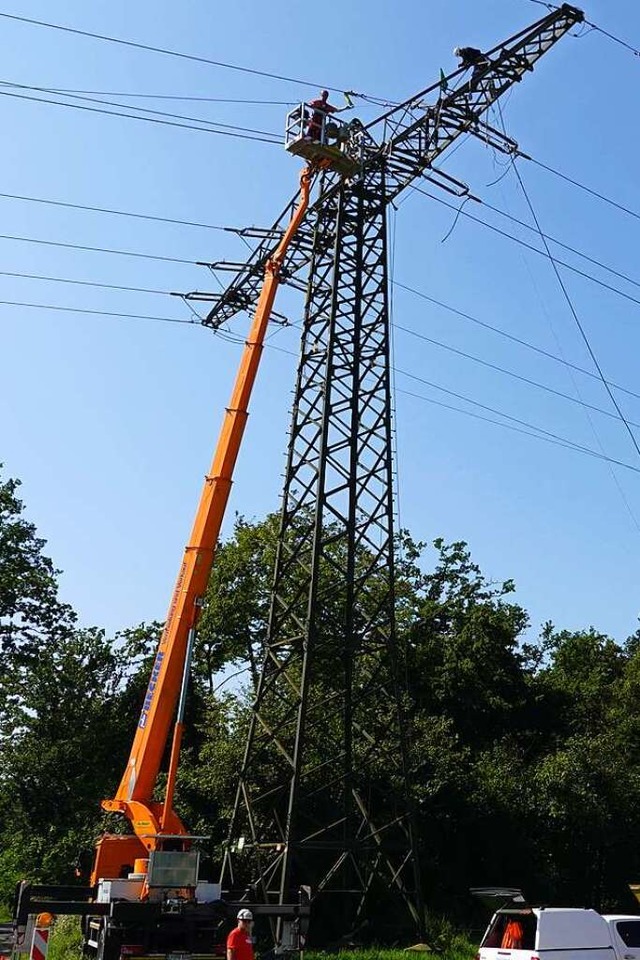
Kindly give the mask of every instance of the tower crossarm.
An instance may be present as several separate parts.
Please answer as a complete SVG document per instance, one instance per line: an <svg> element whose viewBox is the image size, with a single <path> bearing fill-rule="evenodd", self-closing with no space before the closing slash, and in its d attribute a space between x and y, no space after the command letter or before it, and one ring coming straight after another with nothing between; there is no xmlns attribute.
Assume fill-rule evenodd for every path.
<svg viewBox="0 0 640 960"><path fill-rule="evenodd" d="M539 59L574 26L585 18L583 12L568 4L564 4L528 28L484 54L484 63L475 67L468 80L465 70L459 70L439 83L437 100L429 105L423 101L427 91L386 114L368 128L373 135L383 125L383 141L380 151L386 160L387 180L387 203L391 201L417 178L429 174L430 166L463 134L473 134L486 141L487 126L480 119L510 88L532 70ZM450 81L463 80L455 89L450 89Z"/></svg>
<svg viewBox="0 0 640 960"><path fill-rule="evenodd" d="M581 10L564 3L530 26L483 54L484 63L473 68L471 75L463 67L383 114L364 128L362 140L362 170L353 180L360 180L367 168L384 163L386 170L386 204L390 202L420 177L431 178L441 186L443 174L434 168L435 163L455 141L465 134L471 134L505 152L516 152L517 144L488 126L482 118L495 103L530 71L541 57L574 26L585 19ZM249 259L239 270L224 291L216 296L203 324L216 328L242 311L251 309L258 297L265 264L275 249L290 214L290 203L271 229L267 230ZM329 171L321 177L319 196L310 206L307 218L290 247L283 268L284 283L310 263L317 233L317 219L310 214L320 214L323 206L330 207L341 185L341 177Z"/></svg>

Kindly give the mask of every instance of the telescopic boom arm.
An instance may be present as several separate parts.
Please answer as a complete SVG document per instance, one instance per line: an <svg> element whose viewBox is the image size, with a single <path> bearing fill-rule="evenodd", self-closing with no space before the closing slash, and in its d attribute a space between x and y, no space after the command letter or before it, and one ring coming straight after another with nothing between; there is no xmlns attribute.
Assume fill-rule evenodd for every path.
<svg viewBox="0 0 640 960"><path fill-rule="evenodd" d="M165 627L160 641L127 766L114 798L102 802L104 810L122 812L130 821L134 831L148 850L156 849L162 833L185 836L187 832L172 808L173 791L182 729L182 699L174 736L165 804L153 801L153 792L185 672L189 641L193 639L201 601L205 593L232 483L233 473L248 415L248 406L260 361L265 335L279 284L284 256L302 221L308 206L313 170L307 166L301 174L299 198L291 219L279 243L266 262L263 282L252 325L246 341L229 406L226 411L212 465L206 479L190 537L172 596Z"/></svg>

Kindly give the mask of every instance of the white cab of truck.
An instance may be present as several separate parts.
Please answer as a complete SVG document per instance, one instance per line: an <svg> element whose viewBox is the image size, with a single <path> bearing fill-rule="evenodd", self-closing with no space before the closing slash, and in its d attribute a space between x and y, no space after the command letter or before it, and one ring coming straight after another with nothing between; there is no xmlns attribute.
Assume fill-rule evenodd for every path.
<svg viewBox="0 0 640 960"><path fill-rule="evenodd" d="M521 907L510 906L495 913L481 942L476 960L640 960L640 916L602 915L591 909L567 908Z"/></svg>

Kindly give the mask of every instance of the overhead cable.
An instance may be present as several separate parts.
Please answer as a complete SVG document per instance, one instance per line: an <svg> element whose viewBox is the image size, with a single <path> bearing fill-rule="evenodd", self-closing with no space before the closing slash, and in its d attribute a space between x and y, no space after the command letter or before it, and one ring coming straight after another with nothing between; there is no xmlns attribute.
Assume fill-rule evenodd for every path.
<svg viewBox="0 0 640 960"><path fill-rule="evenodd" d="M409 372L394 367L395 372L399 373L463 401L511 421L506 423L483 416L401 388L396 388L398 392L493 424L519 433L582 453L591 457L621 466L640 474L640 468L608 456L569 439L553 433L510 414L482 403L470 397L457 393ZM87 315L187 325L199 329L203 329L201 319L197 317L189 319L68 307L51 304L16 301L0 300L0 305ZM271 343L266 343L267 349L283 353L294 358L298 356L295 352ZM224 336L222 331L218 330L214 335L238 345L243 339Z"/></svg>
<svg viewBox="0 0 640 960"><path fill-rule="evenodd" d="M555 260L550 250L539 223L537 216L523 182L516 161L512 157L512 164L516 175L535 223L539 231L553 269L570 311L602 382L631 439L636 451L640 457L640 446L605 377L601 367L578 315L574 305L565 285Z"/></svg>
<svg viewBox="0 0 640 960"><path fill-rule="evenodd" d="M397 368L397 372L410 378L458 399L465 401L518 424L534 430L547 437L569 444L577 449L631 470L640 473L640 467L635 466L600 453L552 432L537 426L491 406L487 405L414 374Z"/></svg>
<svg viewBox="0 0 640 960"><path fill-rule="evenodd" d="M401 325L395 324L396 329L400 330L425 342L429 343L456 355L518 380L543 391L616 420L622 419L615 413L570 395L497 364L436 339L417 332ZM640 429L640 424L629 420L628 423Z"/></svg>
<svg viewBox="0 0 640 960"><path fill-rule="evenodd" d="M592 371L568 361L563 358L487 322L475 316L460 310L451 305L430 296L425 293L394 279L394 285L414 295L446 310L464 319L468 320L540 355L596 380L600 381L600 377ZM640 394L625 387L612 380L608 380L609 384L617 389L640 400Z"/></svg>
<svg viewBox="0 0 640 960"><path fill-rule="evenodd" d="M22 84L11 81L1 80L0 85L18 89L63 96L70 99L79 100L106 106L110 106L142 114L148 114L170 119L181 120L213 127L237 131L261 136L278 137L275 133L209 119L200 117L195 117L128 104L82 95L70 93L64 93L54 88L44 87Z"/></svg>
<svg viewBox="0 0 640 960"><path fill-rule="evenodd" d="M106 110L77 103L65 103L59 100L0 90L0 96L41 103L51 104L92 113L131 119L154 124L226 136L234 138L274 144L279 144L279 139L267 139L271 135L266 133L264 137L225 130L220 130L208 127L168 120L163 120L156 117L144 116L139 116L121 111Z"/></svg>
<svg viewBox="0 0 640 960"><path fill-rule="evenodd" d="M630 464L615 460L595 450L586 447L578 446L572 441L558 437L553 437L533 432L513 424L505 423L472 411L468 410L401 388L397 388L397 392L440 407L445 408L523 435L587 455L596 459L622 466L632 471L640 473L640 469ZM473 400L466 398L466 402L476 404ZM533 430L539 429L532 426Z"/></svg>
<svg viewBox="0 0 640 960"><path fill-rule="evenodd" d="M585 19L584 23L592 29L592 30L600 33L617 44L625 48L635 56L640 58L640 50L629 43L625 40L615 35L594 23Z"/></svg>
<svg viewBox="0 0 640 960"><path fill-rule="evenodd" d="M537 159L526 154L519 154L522 159L527 160L557 177L569 183L596 198L638 220L640 220L640 213L630 208L592 188L582 183L576 179Z"/></svg>
<svg viewBox="0 0 640 960"><path fill-rule="evenodd" d="M37 203L84 211L93 212L163 223L202 228L211 230L238 233L238 228L207 223L160 216L76 203L26 195L5 193L0 192L0 198Z"/></svg>
<svg viewBox="0 0 640 960"><path fill-rule="evenodd" d="M609 273L635 286L640 287L640 281L612 267L555 237L544 232L544 237L558 246L570 252ZM475 196L467 198L477 201L484 207L511 221L526 229L539 235L539 231L535 227L528 223L495 206L483 199ZM461 214L461 209L457 212Z"/></svg>
<svg viewBox="0 0 640 960"><path fill-rule="evenodd" d="M452 345L427 336L393 321L393 328L491 369L566 400L588 408L611 418L618 419L615 413L573 397L547 385L534 380L519 373L459 349ZM0 270L0 276L21 279L26 279L125 292L132 292L164 296L181 296L172 291L87 280L48 275ZM620 387L618 388L640 399L639 395ZM631 425L640 428L640 424L630 420ZM595 374L576 368L598 379ZM402 284L395 284L401 288L411 290Z"/></svg>
<svg viewBox="0 0 640 960"><path fill-rule="evenodd" d="M0 17L14 21L25 23L106 42L204 64L247 74L280 81L318 88L325 88L334 92L341 92L337 88L329 86L325 83L319 83L247 67L236 64L214 60L209 58L143 43L84 30L68 26L12 14L0 12Z"/></svg>
<svg viewBox="0 0 640 960"><path fill-rule="evenodd" d="M0 300L0 305L42 310L49 310L68 313L94 315L118 318L163 322L198 326L198 318L188 319L149 315L144 315L84 308L71 307L44 303L36 303L20 301Z"/></svg>
<svg viewBox="0 0 640 960"><path fill-rule="evenodd" d="M639 467L614 459L603 453L556 434L551 433L537 426L498 409L488 406L468 396L456 393L424 379L392 366L392 372L405 375L458 398L469 404L494 413L498 416L508 419L513 422L507 423L486 416L395 386L395 392L454 411L517 433L583 454L610 464L615 464L640 474ZM269 342L265 347L293 358L299 356L295 352ZM215 334L219 335L220 331L216 329Z"/></svg>
<svg viewBox="0 0 640 960"><path fill-rule="evenodd" d="M547 250L543 250L513 235L461 208L457 207L442 198L412 184L410 189L449 208L458 214L471 220L535 253L548 259L553 259L554 263L586 279L635 304L640 305L639 299L572 265L551 255ZM546 247L545 235L541 234L541 238Z"/></svg>
<svg viewBox="0 0 640 960"><path fill-rule="evenodd" d="M156 255L139 252L77 244L69 242L54 241L37 238L12 235L6 235L0 234L0 240L8 240L50 246L117 255L157 261L177 263L189 265L198 265L197 261L174 257L161 255Z"/></svg>
<svg viewBox="0 0 640 960"><path fill-rule="evenodd" d="M212 97L192 95L164 94L159 94L132 92L88 90L72 88L56 88L56 92L63 94L69 94L88 95L102 97L113 96L125 98L163 100L190 102L218 103L225 104L294 106L296 101L290 100L284 101L280 100Z"/></svg>
<svg viewBox="0 0 640 960"><path fill-rule="evenodd" d="M14 278L35 280L73 285L80 285L95 288L116 290L122 292L132 292L168 296L176 296L172 292L150 288L130 286L78 279L55 276L0 270L0 276Z"/></svg>

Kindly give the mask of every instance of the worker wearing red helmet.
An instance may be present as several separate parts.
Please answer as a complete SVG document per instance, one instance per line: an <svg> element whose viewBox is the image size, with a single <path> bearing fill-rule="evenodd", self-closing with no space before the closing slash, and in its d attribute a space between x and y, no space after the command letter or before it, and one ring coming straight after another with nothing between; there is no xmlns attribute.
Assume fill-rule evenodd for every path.
<svg viewBox="0 0 640 960"><path fill-rule="evenodd" d="M253 942L251 930L253 920L253 916L250 910L244 908L239 910L237 917L238 922L236 927L232 930L228 936L226 944L226 956L227 960L254 960L254 955Z"/></svg>
<svg viewBox="0 0 640 960"><path fill-rule="evenodd" d="M333 113L338 112L338 108L335 107L328 102L329 92L322 89L320 97L312 101L308 104L313 110L305 135L309 139L319 141L322 139L323 124L325 117Z"/></svg>

